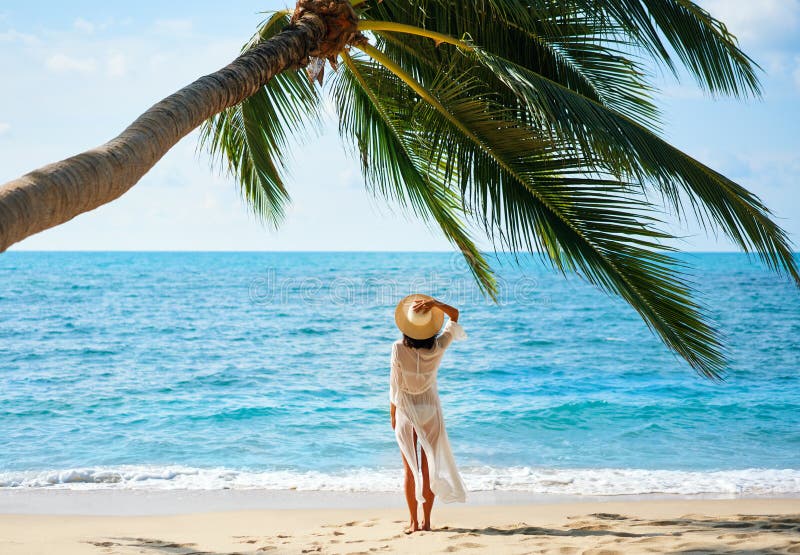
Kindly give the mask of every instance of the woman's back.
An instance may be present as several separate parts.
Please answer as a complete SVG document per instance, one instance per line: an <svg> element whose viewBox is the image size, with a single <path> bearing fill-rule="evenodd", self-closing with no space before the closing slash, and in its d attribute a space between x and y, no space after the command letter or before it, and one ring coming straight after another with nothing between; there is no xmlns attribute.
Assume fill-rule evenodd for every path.
<svg viewBox="0 0 800 555"><path fill-rule="evenodd" d="M419 394L435 386L438 369L447 348L452 342L454 338L460 338L466 334L457 322L448 321L442 333L436 339L432 349L413 348L404 344L402 339L395 342L392 348L392 387L410 394Z"/></svg>

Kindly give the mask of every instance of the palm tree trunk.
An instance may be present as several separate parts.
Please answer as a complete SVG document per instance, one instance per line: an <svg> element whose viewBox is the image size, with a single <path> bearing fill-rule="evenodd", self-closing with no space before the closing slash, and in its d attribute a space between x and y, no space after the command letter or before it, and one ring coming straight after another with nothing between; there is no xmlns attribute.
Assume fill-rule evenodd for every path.
<svg viewBox="0 0 800 555"><path fill-rule="evenodd" d="M326 25L322 18L312 12L305 12L296 23L271 39L245 52L229 65L214 73L201 78L151 107L118 136L102 146L35 170L0 187L0 252L31 235L60 224L118 198L135 184L181 139L210 117L250 97L273 76L287 69L301 67L308 63L308 56L316 50L326 34Z"/></svg>

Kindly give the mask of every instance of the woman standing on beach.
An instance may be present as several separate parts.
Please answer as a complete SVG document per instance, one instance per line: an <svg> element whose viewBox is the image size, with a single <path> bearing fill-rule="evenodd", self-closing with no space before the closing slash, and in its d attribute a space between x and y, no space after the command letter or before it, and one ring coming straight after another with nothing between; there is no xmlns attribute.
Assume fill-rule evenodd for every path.
<svg viewBox="0 0 800 555"><path fill-rule="evenodd" d="M454 460L445 428L436 380L438 369L445 351L452 341L466 338L466 334L458 322L459 313L457 309L425 295L416 294L405 297L398 303L395 313L395 322L404 336L392 345L390 385L390 405L392 425L402 454L405 470L405 494L410 514L410 526L404 531L409 534L419 530L430 530L430 518L435 496L447 502L465 502L465 488ZM418 522L418 503L423 505L423 521ZM439 336L445 313L449 316L449 321ZM417 456L417 444L421 445L421 457Z"/></svg>

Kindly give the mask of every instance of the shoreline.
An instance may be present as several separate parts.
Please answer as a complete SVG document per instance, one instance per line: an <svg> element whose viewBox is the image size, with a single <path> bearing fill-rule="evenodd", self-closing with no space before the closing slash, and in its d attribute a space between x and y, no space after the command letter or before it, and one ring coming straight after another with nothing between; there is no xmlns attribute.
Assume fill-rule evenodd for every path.
<svg viewBox="0 0 800 555"><path fill-rule="evenodd" d="M645 552L800 553L800 498L711 500L689 499L482 505L441 505L434 507L433 531L405 535L401 532L408 516L404 507L342 508L300 508L197 512L185 514L138 516L96 516L25 514L0 514L0 551L5 555L58 553L62 555L121 554L238 554L245 555L319 553L340 554L401 552L426 553L456 552L475 553L641 553Z"/></svg>
<svg viewBox="0 0 800 555"><path fill-rule="evenodd" d="M309 491L262 489L233 489L211 490L179 489L165 490L129 489L85 489L10 488L0 490L0 515L64 515L87 516L159 516L219 512L292 509L296 510L351 509L405 509L406 505L402 492L367 492ZM800 494L766 495L742 495L715 493L685 494L658 493L629 495L575 495L541 494L519 491L468 491L466 503L446 505L439 502L438 507L534 506L622 503L775 500L800 502Z"/></svg>

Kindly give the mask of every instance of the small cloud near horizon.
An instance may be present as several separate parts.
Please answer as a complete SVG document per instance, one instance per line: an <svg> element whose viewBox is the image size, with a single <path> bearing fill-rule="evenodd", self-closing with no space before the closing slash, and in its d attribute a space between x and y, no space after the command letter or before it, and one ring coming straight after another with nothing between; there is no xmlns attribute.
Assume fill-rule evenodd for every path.
<svg viewBox="0 0 800 555"><path fill-rule="evenodd" d="M127 74L127 64L125 55L119 52L113 52L108 56L106 67L108 76L113 77L121 77Z"/></svg>
<svg viewBox="0 0 800 555"><path fill-rule="evenodd" d="M95 25L89 21L83 18L79 17L74 21L73 26L78 30L89 34L93 33L95 29Z"/></svg>
<svg viewBox="0 0 800 555"><path fill-rule="evenodd" d="M760 0L756 2L749 0L700 0L701 6L707 10L716 18L724 22L727 27L741 42L765 45L774 45L787 41L795 41L796 33L800 26L800 0Z"/></svg>
<svg viewBox="0 0 800 555"><path fill-rule="evenodd" d="M191 33L193 29L193 22L189 19L160 19L155 21L154 27L157 32L161 34L185 36Z"/></svg>
<svg viewBox="0 0 800 555"><path fill-rule="evenodd" d="M0 122L0 136L1 136L9 132L11 128L11 124L4 122Z"/></svg>
<svg viewBox="0 0 800 555"><path fill-rule="evenodd" d="M69 72L90 73L95 71L97 64L95 58L75 58L62 53L58 53L49 57L46 61L46 66L49 70L59 72Z"/></svg>
<svg viewBox="0 0 800 555"><path fill-rule="evenodd" d="M20 32L14 29L8 29L8 30L0 32L0 42L8 42L12 43L17 41L29 46L34 45L39 43L39 38L31 34Z"/></svg>

